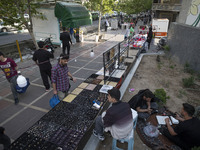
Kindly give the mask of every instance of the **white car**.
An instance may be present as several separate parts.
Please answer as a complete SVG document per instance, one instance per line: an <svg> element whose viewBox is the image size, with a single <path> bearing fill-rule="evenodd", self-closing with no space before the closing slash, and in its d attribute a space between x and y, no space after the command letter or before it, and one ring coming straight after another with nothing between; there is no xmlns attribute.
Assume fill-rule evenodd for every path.
<svg viewBox="0 0 200 150"><path fill-rule="evenodd" d="M27 19L29 18L29 14L24 14L24 18Z"/></svg>
<svg viewBox="0 0 200 150"><path fill-rule="evenodd" d="M3 25L3 22L0 21L0 32L6 32L11 31L12 27L7 25Z"/></svg>

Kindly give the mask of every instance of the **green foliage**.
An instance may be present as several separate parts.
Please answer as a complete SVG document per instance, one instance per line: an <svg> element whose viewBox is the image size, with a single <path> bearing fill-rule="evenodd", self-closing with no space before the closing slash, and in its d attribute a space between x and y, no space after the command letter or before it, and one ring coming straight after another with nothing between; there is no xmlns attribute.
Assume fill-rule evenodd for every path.
<svg viewBox="0 0 200 150"><path fill-rule="evenodd" d="M43 18L42 14L36 11L38 10L35 10L41 6L36 2L40 2L42 0L34 0L36 1L30 0L8 0L1 0L0 3L0 12L1 16L0 16L5 24L6 25L10 25L16 28L21 29L24 27L28 28L30 32L31 31L32 33L32 19L31 21L32 16L36 16L42 18ZM29 14L29 18L24 18L24 14L27 14L25 13Z"/></svg>
<svg viewBox="0 0 200 150"><path fill-rule="evenodd" d="M191 149L192 150L200 150L200 147L196 147L196 146Z"/></svg>
<svg viewBox="0 0 200 150"><path fill-rule="evenodd" d="M183 96L186 96L186 92L185 91L180 89L177 97L179 98L183 98Z"/></svg>
<svg viewBox="0 0 200 150"><path fill-rule="evenodd" d="M165 45L164 47L163 45L164 50L169 52L170 50L170 49L169 45Z"/></svg>
<svg viewBox="0 0 200 150"><path fill-rule="evenodd" d="M184 87L188 88L194 85L194 77L192 76L188 78L184 78L182 79L183 85Z"/></svg>
<svg viewBox="0 0 200 150"><path fill-rule="evenodd" d="M170 68L173 69L174 69L174 65L170 65Z"/></svg>
<svg viewBox="0 0 200 150"><path fill-rule="evenodd" d="M129 14L135 14L145 11L150 10L152 6L152 0L120 0L119 3L119 7L121 11L126 13Z"/></svg>
<svg viewBox="0 0 200 150"><path fill-rule="evenodd" d="M163 104L166 104L167 99L171 98L168 96L167 95L164 89L163 88L161 89L156 89L154 93L155 96L160 99Z"/></svg>
<svg viewBox="0 0 200 150"><path fill-rule="evenodd" d="M158 62L157 65L158 69L160 70L162 67L163 63L162 62Z"/></svg>
<svg viewBox="0 0 200 150"><path fill-rule="evenodd" d="M184 66L184 72L189 73L193 75L195 72L191 67L189 63L187 61Z"/></svg>
<svg viewBox="0 0 200 150"><path fill-rule="evenodd" d="M113 9L114 9L116 5L115 4L115 0L89 0L83 4L85 5L83 6L87 7L88 10L93 11L97 11L102 12L100 13L104 15L106 13L111 13Z"/></svg>
<svg viewBox="0 0 200 150"><path fill-rule="evenodd" d="M92 20L98 20L98 13L91 13L92 15Z"/></svg>

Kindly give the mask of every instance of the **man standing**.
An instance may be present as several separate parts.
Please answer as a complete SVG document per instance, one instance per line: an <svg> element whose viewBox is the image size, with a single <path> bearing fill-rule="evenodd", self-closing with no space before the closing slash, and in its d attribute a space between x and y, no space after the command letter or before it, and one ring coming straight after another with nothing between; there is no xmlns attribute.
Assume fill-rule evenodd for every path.
<svg viewBox="0 0 200 150"><path fill-rule="evenodd" d="M165 130L163 134L169 139L184 150L189 150L194 147L199 147L200 145L199 139L200 135L200 129L199 131L200 124L200 120L194 117L193 118L194 111L195 113L195 108L191 105L187 103L183 103L183 106L181 110L181 116L182 114L183 118L177 115L176 118L181 122L174 128L173 129L169 122L169 118L166 118L165 120L167 127L168 130Z"/></svg>
<svg viewBox="0 0 200 150"><path fill-rule="evenodd" d="M110 129L112 136L117 139L125 138L129 135L133 128L133 123L132 112L130 108L128 103L123 102L119 100L120 98L120 92L118 89L114 88L108 91L108 101L113 104L112 105L106 112L101 115L103 116L98 116L95 123L95 130L94 128L93 133L97 138L98 136L99 140L103 141L105 138L103 134L104 130L104 128L109 128L110 126Z"/></svg>
<svg viewBox="0 0 200 150"><path fill-rule="evenodd" d="M63 27L63 33L60 34L60 39L62 42L63 50L63 54L65 54L66 46L67 48L67 53L69 56L70 52L70 46L69 41L72 45L72 43L69 33L67 32L65 27Z"/></svg>
<svg viewBox="0 0 200 150"><path fill-rule="evenodd" d="M106 18L105 25L105 32L107 32L107 28L109 25L109 23L107 19Z"/></svg>
<svg viewBox="0 0 200 150"><path fill-rule="evenodd" d="M42 41L40 41L39 40L38 45L40 49L39 49L34 53L33 58L32 58L39 67L41 76L43 81L44 86L45 86L47 92L50 88L50 85L48 80L48 76L51 81L51 69L52 67L50 62L50 58L54 58L54 57L53 53L50 52L46 50L45 45L46 44Z"/></svg>
<svg viewBox="0 0 200 150"><path fill-rule="evenodd" d="M72 82L76 82L76 79L72 77L72 75L68 70L68 68L67 63L69 59L69 55L63 54L61 54L59 59L57 65L52 68L52 79L53 91L55 95L58 95L59 99L59 100L63 100L67 95L70 87L69 81L69 77L74 81Z"/></svg>
<svg viewBox="0 0 200 150"><path fill-rule="evenodd" d="M148 45L148 49L150 49L150 46L153 35L152 28L150 25L148 34L147 39Z"/></svg>
<svg viewBox="0 0 200 150"><path fill-rule="evenodd" d="M17 64L10 58L5 58L3 53L1 51L0 54L0 67L3 71L7 79L10 83L11 90L15 101L16 106L19 102L18 97L18 92L17 94L16 87L17 83L16 81L18 76L17 73Z"/></svg>

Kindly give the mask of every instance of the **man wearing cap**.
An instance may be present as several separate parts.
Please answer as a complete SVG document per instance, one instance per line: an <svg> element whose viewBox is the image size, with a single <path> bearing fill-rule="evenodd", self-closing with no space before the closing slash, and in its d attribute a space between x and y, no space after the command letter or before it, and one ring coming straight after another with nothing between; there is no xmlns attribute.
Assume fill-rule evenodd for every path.
<svg viewBox="0 0 200 150"><path fill-rule="evenodd" d="M74 81L72 82L76 82L76 80L68 70L68 68L67 64L69 59L69 55L63 54L61 54L59 59L57 65L55 65L52 69L52 78L53 92L56 96L57 94L59 98L59 100L63 100L67 95L70 87L69 81L69 77Z"/></svg>
<svg viewBox="0 0 200 150"><path fill-rule="evenodd" d="M109 102L113 104L112 105L105 113L102 113L102 116L98 116L95 123L95 128L92 133L102 141L105 139L104 134L103 136L104 128L109 128L108 130L110 131L112 136L116 139L126 138L129 135L133 128L133 123L132 112L128 103L120 101L120 92L118 89L114 88L108 91L108 95L107 97Z"/></svg>
<svg viewBox="0 0 200 150"><path fill-rule="evenodd" d="M50 58L54 58L54 57L53 53L49 52L45 47L45 43L43 41L39 41L38 44L38 45L40 49L39 49L36 51L35 52L32 59L34 59L32 60L36 62L35 63L39 66L40 72L42 79L44 85L47 92L50 88L50 85L48 80L48 76L51 81L51 69L52 67L50 62Z"/></svg>
<svg viewBox="0 0 200 150"><path fill-rule="evenodd" d="M11 90L15 101L15 104L18 104L19 102L18 98L18 94L16 90L17 81L16 83L17 75L17 64L10 58L5 58L3 53L1 51L0 53L0 67L3 71L7 79L10 83Z"/></svg>

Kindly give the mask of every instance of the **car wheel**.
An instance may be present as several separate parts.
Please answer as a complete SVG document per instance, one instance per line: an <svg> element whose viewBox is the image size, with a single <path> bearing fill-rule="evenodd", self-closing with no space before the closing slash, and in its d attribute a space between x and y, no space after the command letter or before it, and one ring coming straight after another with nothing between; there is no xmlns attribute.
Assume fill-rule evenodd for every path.
<svg viewBox="0 0 200 150"><path fill-rule="evenodd" d="M7 28L2 28L2 32L8 32Z"/></svg>
<svg viewBox="0 0 200 150"><path fill-rule="evenodd" d="M8 29L6 28L2 28L2 32L8 32Z"/></svg>

